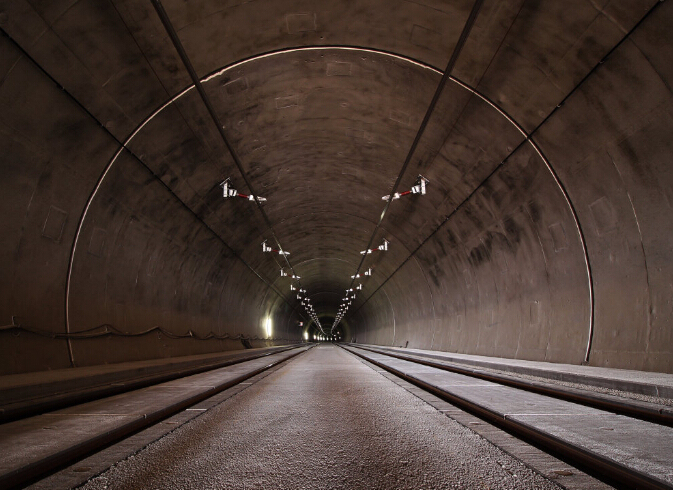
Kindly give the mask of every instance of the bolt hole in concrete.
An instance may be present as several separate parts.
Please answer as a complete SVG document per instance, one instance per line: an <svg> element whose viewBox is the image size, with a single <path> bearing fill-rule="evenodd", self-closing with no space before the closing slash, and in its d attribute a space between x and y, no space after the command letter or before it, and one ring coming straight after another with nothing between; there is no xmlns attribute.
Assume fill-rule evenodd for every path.
<svg viewBox="0 0 673 490"><path fill-rule="evenodd" d="M84 485L84 489L149 488L178 489L194 488L243 489L467 489L472 488L505 489L550 489L559 487L372 369L342 349L332 345L321 345L300 356L273 373L126 459Z"/></svg>

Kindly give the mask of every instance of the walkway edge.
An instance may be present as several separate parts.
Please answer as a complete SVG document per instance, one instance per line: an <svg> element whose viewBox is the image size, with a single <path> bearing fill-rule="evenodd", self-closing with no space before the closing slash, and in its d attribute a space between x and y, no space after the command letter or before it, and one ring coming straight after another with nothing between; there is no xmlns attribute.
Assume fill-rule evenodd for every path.
<svg viewBox="0 0 673 490"><path fill-rule="evenodd" d="M467 400L370 357L351 346L341 346L346 350L391 373L473 414L529 442L569 461L591 474L597 475L602 479L620 484L624 487L629 487L648 490L669 490L673 487L663 481L643 473L624 466L608 458L572 445L550 434L543 432L532 426L514 421L495 412L490 409Z"/></svg>
<svg viewBox="0 0 673 490"><path fill-rule="evenodd" d="M133 434L210 397L294 357L311 348L307 347L291 353L260 368L255 369L214 387L206 388L199 393L178 401L168 406L143 415L114 429L97 435L82 442L6 473L0 476L0 489L8 489L23 486L42 477L62 467L73 463L85 456Z"/></svg>

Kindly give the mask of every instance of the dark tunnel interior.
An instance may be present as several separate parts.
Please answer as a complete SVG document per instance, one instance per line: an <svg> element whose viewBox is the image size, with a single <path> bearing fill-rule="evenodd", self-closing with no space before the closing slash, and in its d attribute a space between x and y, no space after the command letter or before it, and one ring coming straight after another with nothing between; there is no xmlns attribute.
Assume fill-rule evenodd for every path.
<svg viewBox="0 0 673 490"><path fill-rule="evenodd" d="M322 334L353 342L532 360L673 373L673 63L673 2L486 0L473 18L471 0L256 1L165 0L164 11L197 78L196 84L152 2L135 0L0 1L0 203L4 226L0 242L1 284L0 374L5 375L304 342Z"/></svg>

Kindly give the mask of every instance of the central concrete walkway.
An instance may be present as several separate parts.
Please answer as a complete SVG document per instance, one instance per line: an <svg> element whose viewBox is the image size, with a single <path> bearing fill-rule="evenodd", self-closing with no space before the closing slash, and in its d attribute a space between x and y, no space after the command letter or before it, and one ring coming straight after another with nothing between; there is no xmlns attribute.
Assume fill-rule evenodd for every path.
<svg viewBox="0 0 673 490"><path fill-rule="evenodd" d="M322 345L301 355L270 375L171 433L87 483L87 489L141 488L338 489L345 488L394 489L486 488L493 489L549 489L558 487L372 369L344 350L331 345Z"/></svg>

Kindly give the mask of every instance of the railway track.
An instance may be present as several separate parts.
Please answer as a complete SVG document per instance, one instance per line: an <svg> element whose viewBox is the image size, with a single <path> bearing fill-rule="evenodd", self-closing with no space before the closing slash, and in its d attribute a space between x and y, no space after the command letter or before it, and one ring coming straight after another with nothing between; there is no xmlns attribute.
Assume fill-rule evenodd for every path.
<svg viewBox="0 0 673 490"><path fill-rule="evenodd" d="M164 420L228 389L234 387L291 359L311 348L310 346L264 353L203 372L165 381L160 380L151 385L79 404L72 405L59 410L23 418L0 424L0 450L5 455L0 464L0 489L21 488ZM31 415L35 410L27 410Z"/></svg>
<svg viewBox="0 0 673 490"><path fill-rule="evenodd" d="M405 355L385 348L381 349L368 346L357 346L358 349L384 354L399 359L409 361L447 371L501 384L523 390L577 403L588 406L667 426L673 427L673 407L649 403L617 396L568 387L562 387L557 384L526 380L519 377L499 373L495 374L490 370L486 370L450 362L442 362L417 355Z"/></svg>
<svg viewBox="0 0 673 490"><path fill-rule="evenodd" d="M469 367L462 367L366 346L342 345L346 350L371 363L532 444L617 488L658 489L673 489L673 442L673 431L671 427L671 413L661 407L646 407L639 403L591 394L584 394L558 386L529 382L509 376L499 376ZM625 443L633 445L637 454L628 454L632 448L623 447Z"/></svg>
<svg viewBox="0 0 673 490"><path fill-rule="evenodd" d="M673 489L673 433L670 410L616 397L600 395L527 380L413 354L406 354L372 346L340 345L347 351L502 429L616 488ZM287 350L279 349L246 359L230 359L225 366L72 406L55 411L0 424L0 448L7 457L0 464L0 489L23 487L181 412L180 417L201 413L202 407L218 403L218 397L228 396L252 382L253 378L308 350L308 346ZM32 454L17 455L16 448L31 448ZM69 398L75 401L80 394Z"/></svg>

